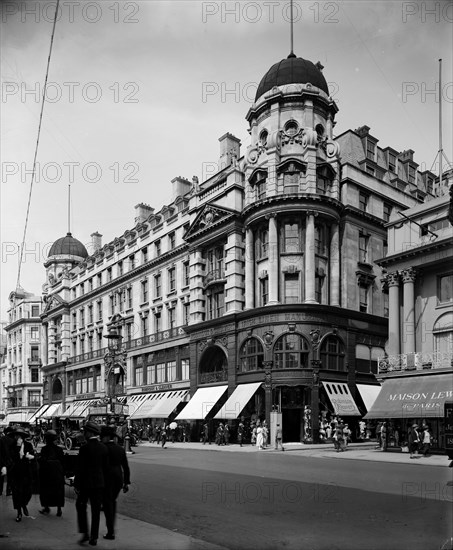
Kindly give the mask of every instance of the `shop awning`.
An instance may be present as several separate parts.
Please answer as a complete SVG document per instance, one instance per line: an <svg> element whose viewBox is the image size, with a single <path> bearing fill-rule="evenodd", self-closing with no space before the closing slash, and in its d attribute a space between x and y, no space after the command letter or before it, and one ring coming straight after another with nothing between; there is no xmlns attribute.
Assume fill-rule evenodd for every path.
<svg viewBox="0 0 453 550"><path fill-rule="evenodd" d="M228 385L223 385L221 386L215 386L203 388L199 388L188 403L175 419L176 420L204 420L211 410L223 395L227 389Z"/></svg>
<svg viewBox="0 0 453 550"><path fill-rule="evenodd" d="M9 413L6 417L4 421L6 423L11 423L28 422L29 412L25 411L24 411L22 412Z"/></svg>
<svg viewBox="0 0 453 550"><path fill-rule="evenodd" d="M189 392L188 390L183 390L179 391L175 391L165 392L164 396L159 400L155 406L152 411L152 418L167 418L174 410L178 406L180 402L185 400Z"/></svg>
<svg viewBox="0 0 453 550"><path fill-rule="evenodd" d="M361 396L367 411L369 411L374 403L382 387L379 385L357 384L357 387Z"/></svg>
<svg viewBox="0 0 453 550"><path fill-rule="evenodd" d="M28 421L31 423L33 423L39 419L45 412L49 407L51 405L47 404L44 404L35 411L29 419Z"/></svg>
<svg viewBox="0 0 453 550"><path fill-rule="evenodd" d="M96 404L99 402L99 399L92 400L81 400L72 402L69 406L64 413L60 414L60 418L73 418L77 419L84 418L88 414L87 410L88 406Z"/></svg>
<svg viewBox="0 0 453 550"><path fill-rule="evenodd" d="M237 419L251 398L260 386L261 382L256 383L242 384L237 386L233 393L215 416L216 419Z"/></svg>
<svg viewBox="0 0 453 550"><path fill-rule="evenodd" d="M335 414L343 416L361 416L360 412L357 407L351 394L347 383L327 382L321 381L333 406Z"/></svg>
<svg viewBox="0 0 453 550"><path fill-rule="evenodd" d="M152 410L157 404L159 395L160 397L162 393L149 393L143 395L143 400L141 400L139 406L135 410L128 418L132 420L136 419L151 418L152 414L151 415Z"/></svg>
<svg viewBox="0 0 453 550"><path fill-rule="evenodd" d="M62 413L61 409L62 405L61 403L52 403L48 408L43 414L41 414L40 418L45 419L50 419L56 416L58 416L58 412Z"/></svg>
<svg viewBox="0 0 453 550"><path fill-rule="evenodd" d="M408 418L442 417L444 413L444 401L453 399L452 379L451 374L435 374L437 375L414 376L403 378L386 379L377 398L365 418L370 419L376 418L380 419L389 418L401 419Z"/></svg>
<svg viewBox="0 0 453 550"><path fill-rule="evenodd" d="M132 415L140 406L148 394L142 394L144 393L139 394L127 395L127 404L129 408L129 415L132 416Z"/></svg>

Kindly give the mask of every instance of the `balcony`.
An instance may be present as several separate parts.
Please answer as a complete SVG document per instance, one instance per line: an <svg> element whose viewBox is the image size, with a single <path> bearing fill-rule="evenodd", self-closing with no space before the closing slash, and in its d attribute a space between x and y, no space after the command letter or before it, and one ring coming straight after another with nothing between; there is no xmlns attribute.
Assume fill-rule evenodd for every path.
<svg viewBox="0 0 453 550"><path fill-rule="evenodd" d="M218 268L220 269L215 269L210 271L204 276L203 283L204 287L208 286L212 284L221 283L226 282L225 274L225 270L222 268Z"/></svg>
<svg viewBox="0 0 453 550"><path fill-rule="evenodd" d="M179 338L186 335L183 326L175 327L171 329L161 331L138 338L130 340L124 342L126 349L130 349L140 347L144 345L151 344L174 339Z"/></svg>
<svg viewBox="0 0 453 550"><path fill-rule="evenodd" d="M88 361L92 359L101 358L103 359L108 350L108 347L105 347L98 350L95 350L75 356L71 357L70 359L70 363L73 364L81 362Z"/></svg>
<svg viewBox="0 0 453 550"><path fill-rule="evenodd" d="M28 358L27 362L29 367L40 367L42 366L42 362L40 358L38 357L30 357L32 358Z"/></svg>
<svg viewBox="0 0 453 550"><path fill-rule="evenodd" d="M453 353L449 352L430 352L426 353L416 352L415 353L403 354L382 357L378 359L378 373L383 374L401 371L419 371L431 369L447 369L453 367Z"/></svg>
<svg viewBox="0 0 453 550"><path fill-rule="evenodd" d="M225 370L219 371L200 373L199 378L199 384L206 384L220 382L227 381L228 377L228 373L226 369Z"/></svg>

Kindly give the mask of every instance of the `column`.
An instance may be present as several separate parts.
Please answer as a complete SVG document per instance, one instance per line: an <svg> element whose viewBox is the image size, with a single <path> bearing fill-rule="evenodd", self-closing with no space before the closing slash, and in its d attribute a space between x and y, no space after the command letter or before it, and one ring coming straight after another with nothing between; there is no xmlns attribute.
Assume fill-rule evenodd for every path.
<svg viewBox="0 0 453 550"><path fill-rule="evenodd" d="M253 230L249 227L246 228L245 264L245 308L246 310L254 308L255 289L254 272L255 254Z"/></svg>
<svg viewBox="0 0 453 550"><path fill-rule="evenodd" d="M396 271L387 275L387 278L389 290L389 342L388 347L389 355L400 355L400 330L399 307L399 273Z"/></svg>
<svg viewBox="0 0 453 550"><path fill-rule="evenodd" d="M198 248L190 252L190 314L190 324L194 324L202 321L205 311L204 281L204 267L206 263L202 256L202 251Z"/></svg>
<svg viewBox="0 0 453 550"><path fill-rule="evenodd" d="M412 268L407 268L409 269L402 270L401 274L403 282L403 316L402 341L404 353L415 353L415 308L414 285L416 275L416 271Z"/></svg>
<svg viewBox="0 0 453 550"><path fill-rule="evenodd" d="M311 387L311 401L310 405L311 409L311 418L312 426L311 424L312 440L313 443L319 443L319 385L320 381L319 372L322 367L321 360L312 360L312 369L313 375Z"/></svg>
<svg viewBox="0 0 453 550"><path fill-rule="evenodd" d="M339 238L339 223L333 223L331 227L330 256L330 305L335 306L340 306L340 261Z"/></svg>
<svg viewBox="0 0 453 550"><path fill-rule="evenodd" d="M272 361L264 361L263 365L265 372L264 388L265 392L265 416L266 422L268 427L270 427L270 414L272 407Z"/></svg>
<svg viewBox="0 0 453 550"><path fill-rule="evenodd" d="M277 219L275 215L271 215L269 218L269 250L268 254L269 260L269 301L267 305L274 305L279 303L278 298L278 288L279 278L278 267L279 263L278 244Z"/></svg>
<svg viewBox="0 0 453 550"><path fill-rule="evenodd" d="M244 244L242 230L236 230L228 234L227 238L227 242L225 246L225 255L224 259L226 280L225 289L225 314L236 313L243 311L244 305L243 287L244 283L243 250Z"/></svg>
<svg viewBox="0 0 453 550"><path fill-rule="evenodd" d="M305 257L305 303L317 303L315 297L315 216L313 212L307 212L306 223Z"/></svg>

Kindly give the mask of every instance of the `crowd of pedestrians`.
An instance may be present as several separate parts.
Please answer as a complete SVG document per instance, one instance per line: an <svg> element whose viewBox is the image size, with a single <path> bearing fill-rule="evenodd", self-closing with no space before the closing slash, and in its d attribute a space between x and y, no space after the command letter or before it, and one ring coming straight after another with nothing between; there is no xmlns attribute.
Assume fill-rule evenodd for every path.
<svg viewBox="0 0 453 550"><path fill-rule="evenodd" d="M77 542L82 545L87 542L90 546L96 546L99 535L101 510L104 511L107 532L104 538L108 540L115 540L116 501L121 490L127 492L130 481L130 472L125 449L116 442L116 426L102 426L94 422L87 422L84 427L85 443L80 447L74 479L74 487L77 495L76 505L78 528L83 537ZM53 430L47 430L45 434L45 443L38 454L32 443L32 434L26 429L19 427L8 427L0 437L0 495L6 487L6 496L12 496L12 505L16 512L15 522L21 522L23 516L29 516L28 506L33 493L38 494L42 508L38 512L43 515L49 515L52 508L56 508L56 517L62 517L65 500L65 457L63 449L56 444L59 435ZM89 502L91 511L91 521L89 526L87 508Z"/></svg>

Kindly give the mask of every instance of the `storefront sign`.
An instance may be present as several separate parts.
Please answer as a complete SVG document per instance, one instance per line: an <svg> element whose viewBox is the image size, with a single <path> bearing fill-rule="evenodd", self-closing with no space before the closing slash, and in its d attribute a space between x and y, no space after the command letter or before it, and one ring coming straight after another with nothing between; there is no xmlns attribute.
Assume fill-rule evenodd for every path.
<svg viewBox="0 0 453 550"><path fill-rule="evenodd" d="M144 386L141 388L142 392L150 392L157 391L172 390L174 385L170 384L159 384L161 385Z"/></svg>

